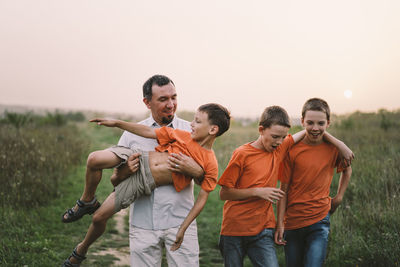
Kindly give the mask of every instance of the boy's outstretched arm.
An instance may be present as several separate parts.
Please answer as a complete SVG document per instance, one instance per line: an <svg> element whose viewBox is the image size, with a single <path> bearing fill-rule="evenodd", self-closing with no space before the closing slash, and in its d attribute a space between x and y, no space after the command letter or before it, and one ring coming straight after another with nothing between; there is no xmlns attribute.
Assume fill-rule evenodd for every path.
<svg viewBox="0 0 400 267"><path fill-rule="evenodd" d="M274 239L275 239L275 243L278 245L284 245L287 243L286 242L283 237L284 231L284 216L286 211L287 201L287 195L286 193L288 189L288 184L283 183L282 182L280 187L283 192L285 192L285 194L277 203L277 221Z"/></svg>
<svg viewBox="0 0 400 267"><path fill-rule="evenodd" d="M264 187L246 188L242 189L226 187L227 186L222 186L220 192L220 200L241 200L253 197L256 197L264 199L273 203L283 197L285 193L281 190L277 188L273 187Z"/></svg>
<svg viewBox="0 0 400 267"><path fill-rule="evenodd" d="M127 122L120 120L95 118L97 119L93 119L89 121L91 122L95 122L99 125L103 125L109 127L117 127L121 129L125 130L137 135L147 138L151 138L156 139L156 136L155 129L145 125L143 125L136 123Z"/></svg>
<svg viewBox="0 0 400 267"><path fill-rule="evenodd" d="M332 197L330 213L334 213L337 208L341 203L345 192L347 188L352 172L352 169L350 165L349 167L348 167L342 171L340 178L336 196L333 199Z"/></svg>
<svg viewBox="0 0 400 267"><path fill-rule="evenodd" d="M299 131L292 135L292 139L293 138L295 144L302 140L305 136L306 131L304 130L300 130L302 131Z"/></svg>
<svg viewBox="0 0 400 267"><path fill-rule="evenodd" d="M344 159L346 164L346 166L350 166L351 163L355 156L354 155L350 148L345 145L344 142L341 141L336 138L327 132L325 131L323 136L324 140L332 144L337 148Z"/></svg>
<svg viewBox="0 0 400 267"><path fill-rule="evenodd" d="M178 250L181 245L182 244L185 232L189 226L193 221L200 213L204 207L207 201L209 193L202 189L200 189L200 191L194 205L190 211L181 225L176 235L176 239L170 250L173 251Z"/></svg>

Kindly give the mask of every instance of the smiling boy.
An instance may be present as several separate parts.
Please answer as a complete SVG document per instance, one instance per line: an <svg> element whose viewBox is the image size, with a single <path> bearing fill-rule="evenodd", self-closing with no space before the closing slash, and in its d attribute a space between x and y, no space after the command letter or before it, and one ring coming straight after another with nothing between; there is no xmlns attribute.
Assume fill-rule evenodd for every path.
<svg viewBox="0 0 400 267"><path fill-rule="evenodd" d="M216 186L218 174L218 164L212 148L215 139L229 129L230 117L228 110L220 105L211 103L199 107L191 124L191 133L177 129L166 127L155 129L144 125L117 120L95 119L90 121L109 127L117 127L147 138L155 138L160 143L155 152L149 151L133 150L125 147L115 146L105 150L92 152L96 154L93 158L103 168L112 168L126 162L130 155L138 152L141 154L140 161L140 169L131 176L121 182L114 179L115 189L93 215L93 220L83 241L77 245L70 257L64 262L64 266L77 266L85 259L85 255L90 245L104 232L107 221L110 217L121 209L127 207L143 194L150 194L155 187L172 183L177 191L181 191L191 183L191 178L180 173L172 172L168 165L168 153L184 153L193 158L204 170L204 177L199 194L194 205L182 223L176 235L176 240L171 249L173 251L178 249L183 241L185 231L202 210L207 200L209 194ZM83 211L74 220L79 219L87 212ZM70 217L74 216L72 211Z"/></svg>
<svg viewBox="0 0 400 267"><path fill-rule="evenodd" d="M275 242L280 245L285 245L286 266L322 266L325 258L330 228L330 216L341 203L349 181L352 170L350 166L351 160L354 156L350 150L341 142L331 141L333 137L325 132L330 123L330 110L326 101L318 98L312 98L305 102L302 111L302 124L306 131L306 135L303 140L291 148L283 164L283 177L281 177L281 189L287 194L278 202L277 217L277 229L275 235ZM330 188L335 168L341 173L337 194L333 199L329 197ZM335 143L335 146L326 142L325 137L330 142ZM343 156L339 155L340 150Z"/></svg>

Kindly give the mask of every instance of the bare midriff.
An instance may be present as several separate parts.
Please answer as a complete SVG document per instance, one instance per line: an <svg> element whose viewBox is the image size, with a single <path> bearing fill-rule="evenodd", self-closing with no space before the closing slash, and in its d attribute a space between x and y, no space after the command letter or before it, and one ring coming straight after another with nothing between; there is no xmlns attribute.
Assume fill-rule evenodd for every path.
<svg viewBox="0 0 400 267"><path fill-rule="evenodd" d="M160 152L150 151L149 154L149 166L153 177L155 181L156 186L164 185L173 183L172 177L172 173L168 168L168 153L166 152Z"/></svg>

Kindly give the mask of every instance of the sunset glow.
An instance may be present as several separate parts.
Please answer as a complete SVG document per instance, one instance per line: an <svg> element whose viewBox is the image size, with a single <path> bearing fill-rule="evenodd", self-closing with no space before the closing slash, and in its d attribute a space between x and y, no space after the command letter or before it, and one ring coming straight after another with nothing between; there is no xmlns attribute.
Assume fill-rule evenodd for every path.
<svg viewBox="0 0 400 267"><path fill-rule="evenodd" d="M281 105L293 116L298 116L305 101L312 97L321 97L329 103L333 112L339 114L355 111L375 111L381 108L399 109L400 87L400 34L394 34L400 30L400 1L347 1L341 0L333 2L312 0L300 1L206 1L196 2L179 0L173 1L51 1L6 0L0 2L0 34L1 38L0 61L0 104L13 104L70 109L84 109L141 114L147 111L142 101L141 86L152 74L165 74L175 82L179 103L178 110L194 111L200 104L216 102L228 107L234 116L258 116L266 106ZM352 101L341 101L345 98Z"/></svg>
<svg viewBox="0 0 400 267"><path fill-rule="evenodd" d="M348 90L344 91L344 94L345 98L349 99L352 98L352 91L351 90Z"/></svg>

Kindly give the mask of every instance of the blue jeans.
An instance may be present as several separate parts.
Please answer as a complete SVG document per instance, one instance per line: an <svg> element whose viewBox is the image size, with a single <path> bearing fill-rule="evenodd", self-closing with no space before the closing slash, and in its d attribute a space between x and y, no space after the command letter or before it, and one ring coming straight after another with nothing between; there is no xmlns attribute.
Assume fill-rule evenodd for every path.
<svg viewBox="0 0 400 267"><path fill-rule="evenodd" d="M330 213L326 217L317 223L302 228L291 230L286 230L284 236L287 243L285 246L285 251L286 267L298 267L302 266L307 267L313 267L322 266L325 259L330 228Z"/></svg>
<svg viewBox="0 0 400 267"><path fill-rule="evenodd" d="M224 266L229 267L239 267L243 266L243 260L247 254L249 258L254 266L271 267L278 267L278 264L275 250L274 237L274 229L265 229L255 236L226 236L222 235L220 236L219 247L224 260Z"/></svg>

